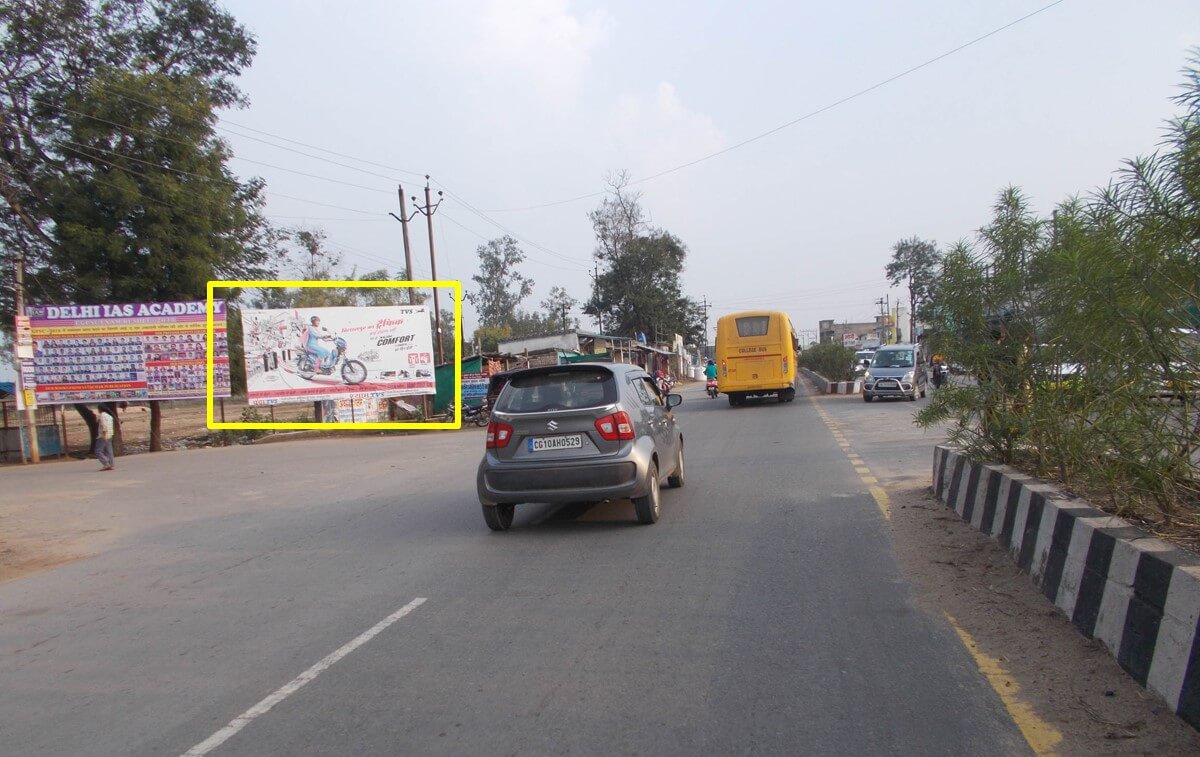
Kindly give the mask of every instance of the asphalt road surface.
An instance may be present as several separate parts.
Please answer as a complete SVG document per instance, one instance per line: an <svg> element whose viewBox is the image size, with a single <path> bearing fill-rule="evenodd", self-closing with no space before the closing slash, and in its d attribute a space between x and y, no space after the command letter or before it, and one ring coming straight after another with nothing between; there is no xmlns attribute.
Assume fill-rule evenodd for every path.
<svg viewBox="0 0 1200 757"><path fill-rule="evenodd" d="M629 501L586 507L521 506L512 532L493 534L483 524L474 491L474 472L484 444L482 429L400 436L323 439L121 458L114 473L97 474L91 460L3 471L0 493L92 525L91 556L0 584L0 751L6 754L379 754L1023 754L1031 751L1021 731L944 615L920 607L895 557L881 504L837 438L841 424L858 423L865 461L881 482L928 477L932 440L911 427L912 402L828 409L809 399L732 408L692 385L677 412L685 433L686 486L665 492L661 522L639 527Z"/></svg>

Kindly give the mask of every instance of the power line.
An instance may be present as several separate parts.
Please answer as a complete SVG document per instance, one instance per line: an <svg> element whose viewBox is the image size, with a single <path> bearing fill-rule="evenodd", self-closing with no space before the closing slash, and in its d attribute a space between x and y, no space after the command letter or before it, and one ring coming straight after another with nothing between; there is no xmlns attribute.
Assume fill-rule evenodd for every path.
<svg viewBox="0 0 1200 757"><path fill-rule="evenodd" d="M336 247L342 248L368 259L386 266L391 266L395 262L357 248L327 239L326 243ZM142 200L160 206L170 208L190 217L197 218L209 219L209 216L201 214L187 208L142 195ZM133 170L127 167L118 165L97 157L88 155L68 147L67 149L99 162L112 168L147 180L151 179L147 175ZM93 175L90 179L113 189L122 189L117 185ZM185 194L195 197L199 197L190 191Z"/></svg>
<svg viewBox="0 0 1200 757"><path fill-rule="evenodd" d="M564 255L521 236L521 235L491 218L473 206L460 196L450 190L444 183L434 180L444 190L446 194L457 201L470 212L515 238L545 253L570 263L583 263L582 259L570 256Z"/></svg>
<svg viewBox="0 0 1200 757"><path fill-rule="evenodd" d="M630 182L631 187L671 174L736 150L819 115L885 86L958 53L1052 8L1066 0L1055 0L1044 6L943 53L824 106L730 146L665 170ZM491 210L487 212L513 212L551 207L603 195L605 192L595 192L568 199L518 208Z"/></svg>
<svg viewBox="0 0 1200 757"><path fill-rule="evenodd" d="M404 174L420 177L424 178L425 174L380 163L309 144L236 123L221 117L221 122L235 127L274 138L286 142L351 160Z"/></svg>
<svg viewBox="0 0 1200 757"><path fill-rule="evenodd" d="M568 262L582 262L577 258L564 255L537 243L500 224L487 216L469 203L462 197L451 192L444 185L439 182L448 195L453 197L471 212L500 229L530 246L552 256ZM299 145L312 149L401 173L420 175L414 172L360 158L302 142L261 130L246 126L222 119L223 123L243 129L268 136L272 138ZM231 159L240 160L311 178L322 180L375 192L391 192L389 191L343 181L263 162L231 155ZM220 129L226 132L237 136L249 138L277 148L291 151L315 159L384 178L394 179L389 177L335 161L294 150L227 129ZM115 126L137 132L155 134L163 138L182 144L189 144L183 141L171 138L149 129L138 129L131 126L119 124L75 111L67 110L83 117L94 118L99 121ZM271 191L264 190L265 194L329 207L333 207L370 215L370 212L312 201ZM118 96L152 107L157 107L156 105L129 94L121 88L112 84L107 84L109 88L117 91ZM195 174L189 174L200 178L212 180L212 177L205 177ZM156 164L139 161L160 168L164 168ZM99 148L87 148L110 152ZM554 267L563 267L545 263ZM567 270L584 270L582 269L563 269ZM111 154L120 155L114 152Z"/></svg>
<svg viewBox="0 0 1200 757"><path fill-rule="evenodd" d="M471 234L486 242L491 241L489 237L467 226L443 211L442 215L447 220ZM537 258L530 256L530 260L540 265L565 271L578 272L580 268L563 266Z"/></svg>
<svg viewBox="0 0 1200 757"><path fill-rule="evenodd" d="M58 107L64 112L116 127L127 133L144 134L151 135L162 140L190 147L196 143L169 136L158 130L123 124L69 108L58 106L36 97L30 97L30 100L49 107ZM228 129L215 127L220 131L264 144L274 148L290 152L375 177L396 181L395 177L371 171L327 158L273 143L267 140L247 135ZM338 180L322 176L304 173L296 170L246 158L233 154L230 158L324 180L345 183ZM391 192L371 187L360 187L374 191ZM134 99L124 95L118 95L130 99ZM404 173L400 169L392 169Z"/></svg>

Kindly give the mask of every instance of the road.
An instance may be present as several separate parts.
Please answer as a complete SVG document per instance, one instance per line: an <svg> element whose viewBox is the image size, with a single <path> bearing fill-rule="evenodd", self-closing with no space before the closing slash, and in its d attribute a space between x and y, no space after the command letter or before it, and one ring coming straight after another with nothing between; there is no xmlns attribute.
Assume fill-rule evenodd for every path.
<svg viewBox="0 0 1200 757"><path fill-rule="evenodd" d="M97 474L91 461L3 471L4 498L35 527L49 530L48 519L75 526L88 557L0 583L0 733L6 754L614 754L1027 754L1030 723L1006 704L943 612L923 601L894 550L887 492L927 483L933 437L911 427L912 402L853 404L826 397L732 408L691 385L678 412L686 438L687 486L664 492L663 518L653 526L636 526L630 503L519 507L513 531L494 535L485 528L472 487L484 437L481 429L416 435L323 439L121 458L114 473ZM1200 745L1182 728L1166 750ZM1069 733L1059 749L1095 752Z"/></svg>

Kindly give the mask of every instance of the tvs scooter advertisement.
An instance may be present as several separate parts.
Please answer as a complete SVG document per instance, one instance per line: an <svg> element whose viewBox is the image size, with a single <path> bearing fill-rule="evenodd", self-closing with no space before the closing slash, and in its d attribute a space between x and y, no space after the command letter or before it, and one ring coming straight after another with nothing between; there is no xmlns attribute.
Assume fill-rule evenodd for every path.
<svg viewBox="0 0 1200 757"><path fill-rule="evenodd" d="M428 310L423 306L378 306L370 307L328 307L242 311L248 401L250 405L270 405L293 402L432 394L435 390L432 331Z"/></svg>

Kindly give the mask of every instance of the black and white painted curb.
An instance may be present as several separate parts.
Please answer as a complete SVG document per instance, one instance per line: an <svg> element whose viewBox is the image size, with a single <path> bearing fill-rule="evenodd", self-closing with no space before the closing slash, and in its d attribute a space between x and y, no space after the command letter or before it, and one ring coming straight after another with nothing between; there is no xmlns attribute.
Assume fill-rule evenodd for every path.
<svg viewBox="0 0 1200 757"><path fill-rule="evenodd" d="M801 369L804 374L813 382L818 390L826 394L856 394L861 392L862 380L834 382L828 380L819 374L809 369Z"/></svg>
<svg viewBox="0 0 1200 757"><path fill-rule="evenodd" d="M937 446L933 462L933 494L957 512L965 521L1002 544L1053 605L1057 606L1085 636L1101 641L1136 681L1165 700L1178 715L1200 730L1200 560L1081 500L1068 498L1055 487L1002 465L973 462L951 447Z"/></svg>

